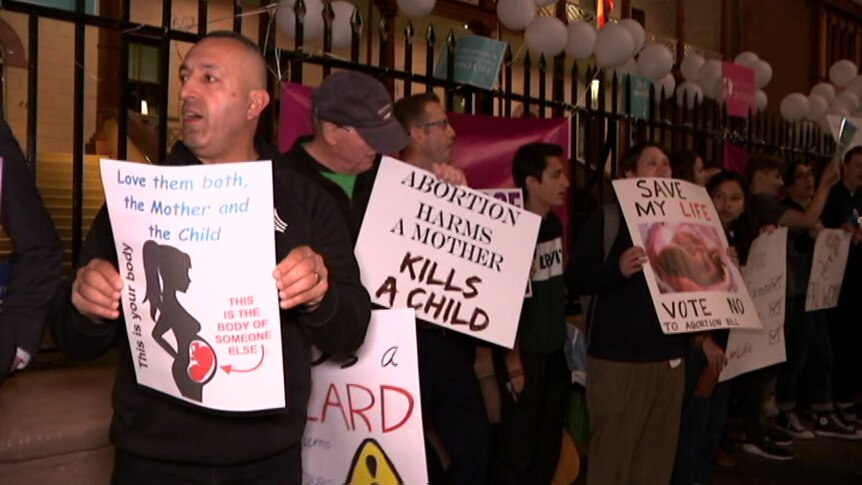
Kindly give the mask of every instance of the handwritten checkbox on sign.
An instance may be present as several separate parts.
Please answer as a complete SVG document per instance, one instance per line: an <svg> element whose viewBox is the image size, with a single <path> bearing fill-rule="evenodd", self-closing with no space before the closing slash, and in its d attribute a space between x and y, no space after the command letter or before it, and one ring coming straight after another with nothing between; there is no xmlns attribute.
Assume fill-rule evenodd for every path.
<svg viewBox="0 0 862 485"><path fill-rule="evenodd" d="M769 315L770 317L777 316L779 315L782 307L782 301L783 300L779 299L769 303Z"/></svg>
<svg viewBox="0 0 862 485"><path fill-rule="evenodd" d="M771 345L780 343L781 341L781 327L778 328L773 330L768 330L769 336L769 342Z"/></svg>

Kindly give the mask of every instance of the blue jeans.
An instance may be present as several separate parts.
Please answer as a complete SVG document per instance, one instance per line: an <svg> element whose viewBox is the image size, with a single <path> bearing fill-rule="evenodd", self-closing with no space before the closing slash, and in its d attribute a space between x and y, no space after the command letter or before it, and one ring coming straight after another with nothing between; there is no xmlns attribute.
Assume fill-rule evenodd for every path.
<svg viewBox="0 0 862 485"><path fill-rule="evenodd" d="M719 447L727 416L727 409L730 392L730 381L717 384L710 397L697 397L693 393L696 384L707 363L703 352L699 346L692 346L686 357L686 385L679 439L672 480L673 485L689 485L695 483L708 483Z"/></svg>
<svg viewBox="0 0 862 485"><path fill-rule="evenodd" d="M795 411L800 381L804 371L809 377L810 386L806 390L811 394L808 398L814 411L825 412L832 410L832 372L833 360L826 311L805 312L805 297L788 299L787 308L792 311L787 317L785 327L786 349L786 361L780 368L776 386L776 402L781 411Z"/></svg>

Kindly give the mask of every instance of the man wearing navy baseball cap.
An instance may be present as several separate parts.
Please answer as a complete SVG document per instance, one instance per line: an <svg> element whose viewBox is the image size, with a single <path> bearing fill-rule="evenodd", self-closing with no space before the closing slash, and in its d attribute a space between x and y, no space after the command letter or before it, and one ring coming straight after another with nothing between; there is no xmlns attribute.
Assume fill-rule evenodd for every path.
<svg viewBox="0 0 862 485"><path fill-rule="evenodd" d="M358 233L376 175L378 154L396 154L409 143L409 136L394 115L392 98L382 83L367 74L351 71L344 71L330 74L312 95L312 120L315 130L315 135L300 138L291 150L284 154L292 167L316 181L334 196L349 225L354 242Z"/></svg>

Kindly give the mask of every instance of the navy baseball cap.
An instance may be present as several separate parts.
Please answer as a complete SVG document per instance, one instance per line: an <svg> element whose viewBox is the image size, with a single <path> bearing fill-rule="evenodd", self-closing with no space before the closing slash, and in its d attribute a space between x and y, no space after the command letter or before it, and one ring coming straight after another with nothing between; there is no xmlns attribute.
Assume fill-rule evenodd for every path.
<svg viewBox="0 0 862 485"><path fill-rule="evenodd" d="M316 118L343 126L354 128L370 147L379 153L386 154L398 152L408 145L410 138L395 116L393 110L393 103L388 92L381 82L366 74L354 71L342 71L330 74L312 94L312 112Z"/></svg>

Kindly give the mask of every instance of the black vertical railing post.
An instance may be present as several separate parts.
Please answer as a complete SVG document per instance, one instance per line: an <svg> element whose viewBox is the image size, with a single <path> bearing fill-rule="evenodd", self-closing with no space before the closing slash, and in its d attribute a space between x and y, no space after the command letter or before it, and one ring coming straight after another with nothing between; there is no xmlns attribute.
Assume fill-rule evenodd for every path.
<svg viewBox="0 0 862 485"><path fill-rule="evenodd" d="M207 30L208 18L207 14L208 12L208 0L198 0L198 20L197 31L198 35L202 36L206 34ZM234 2L235 4L238 2Z"/></svg>
<svg viewBox="0 0 862 485"><path fill-rule="evenodd" d="M430 79L433 77L434 67L434 53L436 41L436 34L433 26L430 22L427 27L425 36L426 50L426 61L425 70L426 78ZM432 91L432 85L426 83L426 91Z"/></svg>
<svg viewBox="0 0 862 485"><path fill-rule="evenodd" d="M77 262L82 243L83 209L84 140L84 101L85 59L85 37L86 31L82 16L85 11L85 0L76 0L76 13L80 16L75 20L74 33L74 63L73 114L72 164L72 260Z"/></svg>
<svg viewBox="0 0 862 485"><path fill-rule="evenodd" d="M296 0L293 6L295 21L295 27L294 50L302 53L304 45L304 21L307 14L307 9L304 0ZM303 79L303 59L294 59L290 65L290 79L292 83L301 84ZM290 8L286 5L277 7L280 8Z"/></svg>
<svg viewBox="0 0 862 485"><path fill-rule="evenodd" d="M510 45L507 45L504 57L503 80L503 85L504 93L510 95L512 94L513 64L513 56ZM503 101L503 108L501 111L501 116L512 116L512 101L510 96L506 96Z"/></svg>
<svg viewBox="0 0 862 485"><path fill-rule="evenodd" d="M128 73L129 55L130 33L126 31L120 31L120 38L119 63L120 68L119 79L118 99L116 100L118 108L117 113L118 134L117 147L117 157L122 160L128 159L128 109L127 102L129 79ZM130 6L131 0L122 0L121 13L123 22L129 22L130 18Z"/></svg>
<svg viewBox="0 0 862 485"><path fill-rule="evenodd" d="M409 18L405 26L404 65L404 69L410 76L404 81L404 97L412 95L413 56L413 50L415 38L415 30L412 21Z"/></svg>
<svg viewBox="0 0 862 485"><path fill-rule="evenodd" d="M334 11L331 2L325 2L321 13L323 20L324 30L323 41L324 55L327 56L332 52L332 30L334 19ZM328 63L323 63L323 78L328 77L331 72L331 65Z"/></svg>
<svg viewBox="0 0 862 485"><path fill-rule="evenodd" d="M233 23L232 28L234 32L242 32L242 15L241 17L243 7L242 4L244 2L234 1L233 10ZM262 3L267 3L266 1Z"/></svg>
<svg viewBox="0 0 862 485"><path fill-rule="evenodd" d="M597 162L596 164L599 176L598 194L599 200L603 202L605 200L604 195L607 157L603 149L605 141L607 117L606 104L606 98L607 94L604 82L599 82L598 86L597 107L598 116L597 117L595 142L597 149ZM597 79L604 80L607 73L605 70Z"/></svg>
<svg viewBox="0 0 862 485"><path fill-rule="evenodd" d="M525 54L523 62L523 93L524 97L522 117L526 117L530 116L530 101L532 91L531 84L532 79L531 64L531 59L529 49Z"/></svg>
<svg viewBox="0 0 862 485"><path fill-rule="evenodd" d="M35 172L37 160L37 147L38 125L37 115L38 107L38 73L39 51L39 17L32 13L28 15L28 70L27 121L27 163Z"/></svg>
<svg viewBox="0 0 862 485"><path fill-rule="evenodd" d="M545 118L545 103L547 102L546 93L547 69L547 63L544 54L540 54L538 65L539 77L538 75L539 87L539 97L540 101L538 113L538 118L543 119Z"/></svg>
<svg viewBox="0 0 862 485"><path fill-rule="evenodd" d="M278 127L275 121L279 119L282 82L277 73L267 69L266 75L267 89L272 98L266 109L262 112L260 121L257 127L257 133L269 141L278 142ZM258 18L258 41L263 55L268 66L275 65L276 46L276 35L268 35L272 18L261 14ZM271 0L264 0L261 4L268 4Z"/></svg>
<svg viewBox="0 0 862 485"><path fill-rule="evenodd" d="M172 0L164 0L162 14L162 24L164 32L160 41L159 54L160 69L159 70L159 103L160 105L157 135L158 145L158 153L156 162L160 163L166 158L168 133L168 117L169 77L171 73L169 72L171 49L171 40L168 34L172 20Z"/></svg>
<svg viewBox="0 0 862 485"><path fill-rule="evenodd" d="M351 28L351 51L350 58L352 62L359 63L360 47L361 37L364 21L361 13L358 7L354 7L350 20Z"/></svg>
<svg viewBox="0 0 862 485"><path fill-rule="evenodd" d="M454 91L455 87L454 78L454 74L456 38L455 37L454 32L450 27L446 40L445 47L447 50L447 61L446 72L447 88L445 92L445 106L450 111L454 111L455 107L454 98Z"/></svg>

